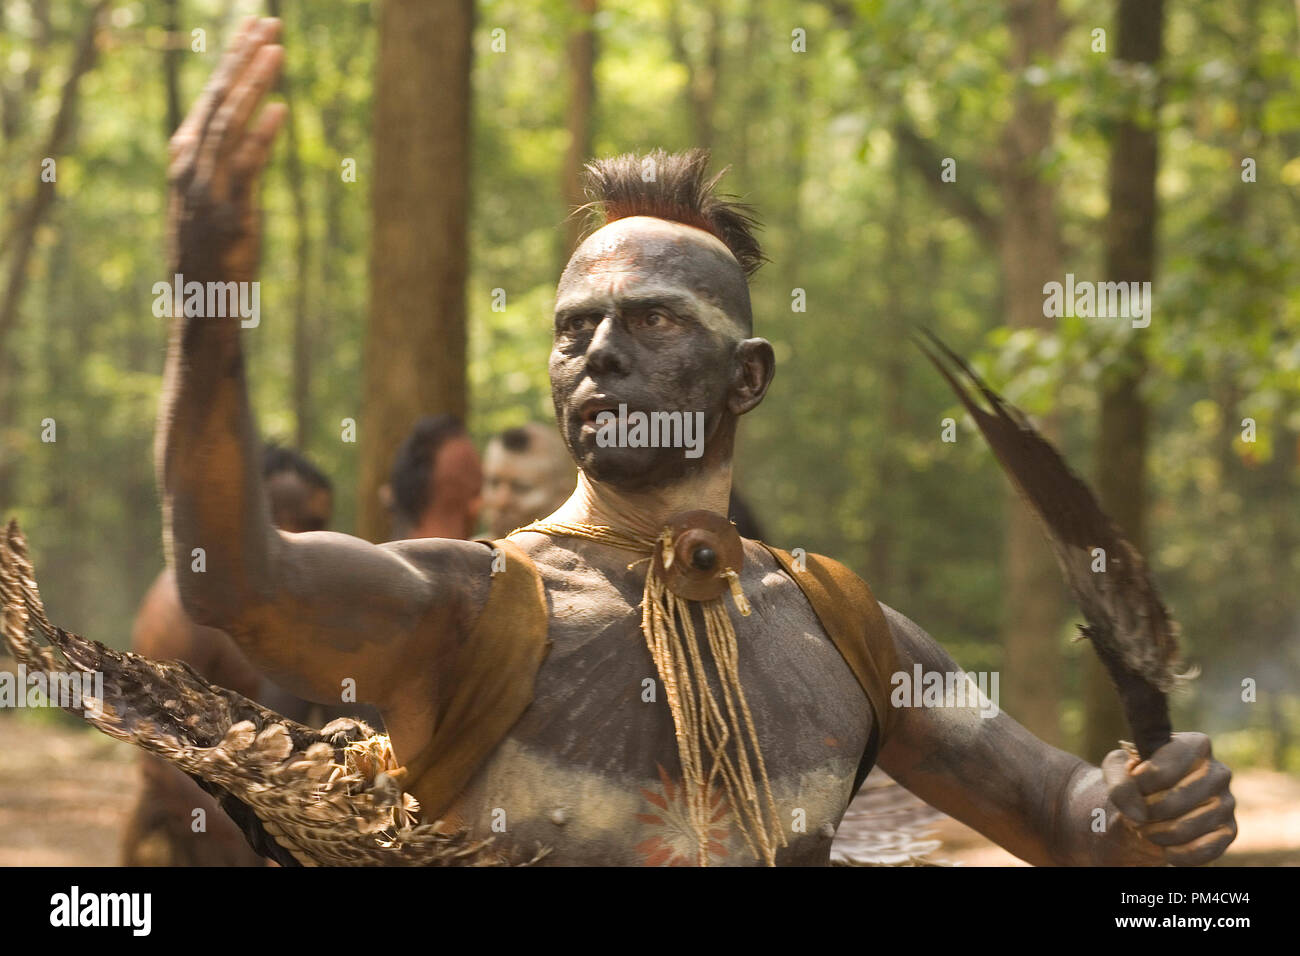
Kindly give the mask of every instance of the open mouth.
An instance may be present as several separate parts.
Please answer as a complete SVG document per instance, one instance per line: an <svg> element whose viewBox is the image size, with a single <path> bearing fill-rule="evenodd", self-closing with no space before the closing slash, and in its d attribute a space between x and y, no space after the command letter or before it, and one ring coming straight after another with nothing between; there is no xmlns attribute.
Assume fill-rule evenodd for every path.
<svg viewBox="0 0 1300 956"><path fill-rule="evenodd" d="M618 415L620 403L616 399L612 399L606 396L602 396L587 400L579 408L580 420L583 428L590 428L595 429L599 427L598 416L607 412Z"/></svg>

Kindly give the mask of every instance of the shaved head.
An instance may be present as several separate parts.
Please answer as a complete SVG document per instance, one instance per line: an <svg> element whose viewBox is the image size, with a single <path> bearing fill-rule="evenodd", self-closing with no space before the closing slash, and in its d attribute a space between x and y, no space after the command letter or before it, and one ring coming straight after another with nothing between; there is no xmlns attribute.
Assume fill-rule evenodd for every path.
<svg viewBox="0 0 1300 956"><path fill-rule="evenodd" d="M739 263L719 238L697 227L647 216L633 216L615 221L597 230L580 245L566 267L557 288L556 314L587 309L627 290L635 281L640 295L686 296L695 301L681 304L691 307L698 321L725 338L740 339L751 334L753 321L747 280ZM641 281L652 275L658 282Z"/></svg>
<svg viewBox="0 0 1300 956"><path fill-rule="evenodd" d="M593 211L595 227L634 216L650 217L696 227L717 237L736 259L746 277L752 276L765 259L755 233L757 223L750 206L718 191L717 186L726 170L711 176L708 171L709 154L706 150L694 149L672 154L659 149L644 155L627 154L593 161L586 166L586 191L593 201L583 208Z"/></svg>

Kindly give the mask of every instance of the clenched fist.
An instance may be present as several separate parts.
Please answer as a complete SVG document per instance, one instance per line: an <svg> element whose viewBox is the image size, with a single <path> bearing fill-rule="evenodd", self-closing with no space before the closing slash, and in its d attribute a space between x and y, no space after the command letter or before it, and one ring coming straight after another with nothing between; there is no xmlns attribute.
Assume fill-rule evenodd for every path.
<svg viewBox="0 0 1300 956"><path fill-rule="evenodd" d="M188 280L251 281L256 271L260 237L256 187L274 139L288 111L283 104L269 104L255 124L249 122L280 73L284 49L273 43L281 28L278 19L249 17L241 24L204 91L170 141L169 171L169 237L171 266Z"/></svg>
<svg viewBox="0 0 1300 956"><path fill-rule="evenodd" d="M1145 762L1123 749L1110 752L1101 765L1111 801L1135 831L1137 852L1150 864L1200 865L1218 858L1235 838L1237 830L1234 814L1235 801L1229 790L1230 770L1212 757L1210 739L1201 733L1177 733Z"/></svg>

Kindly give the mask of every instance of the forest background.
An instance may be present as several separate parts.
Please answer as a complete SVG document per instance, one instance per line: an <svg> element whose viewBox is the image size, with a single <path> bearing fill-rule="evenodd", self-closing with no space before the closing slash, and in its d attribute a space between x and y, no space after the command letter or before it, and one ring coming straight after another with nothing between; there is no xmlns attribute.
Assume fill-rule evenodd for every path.
<svg viewBox="0 0 1300 956"><path fill-rule="evenodd" d="M546 367L555 281L582 224L569 216L584 158L651 148L710 147L727 189L757 207L769 260L753 282L756 332L775 344L778 373L764 405L742 423L736 475L774 545L832 554L864 575L880 598L918 620L968 669L1001 672L1001 705L1043 738L1095 760L1124 733L1114 695L1074 629L1079 620L1038 532L971 424L906 336L916 324L935 329L1053 437L1148 559L1202 676L1175 700L1175 726L1209 731L1224 762L1300 772L1300 291L1294 280L1300 233L1300 0L1006 0L997 4L935 0L437 0L136 0L4 0L0 5L0 511L26 528L51 617L66 628L124 648L137 603L163 562L152 449L166 333L150 289L165 276L165 144L244 13L281 15L291 118L265 178L261 324L243 333L261 434L304 450L336 481L336 528L383 540L377 490L397 441L419 414L460 411L477 439L528 420L552 421ZM1121 319L1045 318L1042 286L1065 278L1153 282L1154 309L1147 329Z"/></svg>

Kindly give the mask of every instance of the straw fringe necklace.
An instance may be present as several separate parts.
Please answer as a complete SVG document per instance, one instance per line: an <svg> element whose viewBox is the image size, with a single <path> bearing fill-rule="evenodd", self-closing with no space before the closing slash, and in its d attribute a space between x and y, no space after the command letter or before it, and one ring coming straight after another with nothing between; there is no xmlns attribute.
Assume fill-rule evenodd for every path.
<svg viewBox="0 0 1300 956"><path fill-rule="evenodd" d="M786 844L752 717L739 677L739 646L722 594L729 589L740 615L748 616L751 610L741 590L738 571L743 559L739 536L727 520L707 512L692 512L673 518L657 538L602 525L538 521L510 533L535 532L558 537L579 537L648 556L650 563L644 588L641 630L660 677L673 719L689 819L697 840L699 865L707 867L712 791L720 785L751 853L774 866L776 849ZM700 605L708 647L722 696L720 700L711 683L691 612L691 604ZM682 548L696 543L694 566L688 567ZM681 595L683 590L702 596L693 598Z"/></svg>

